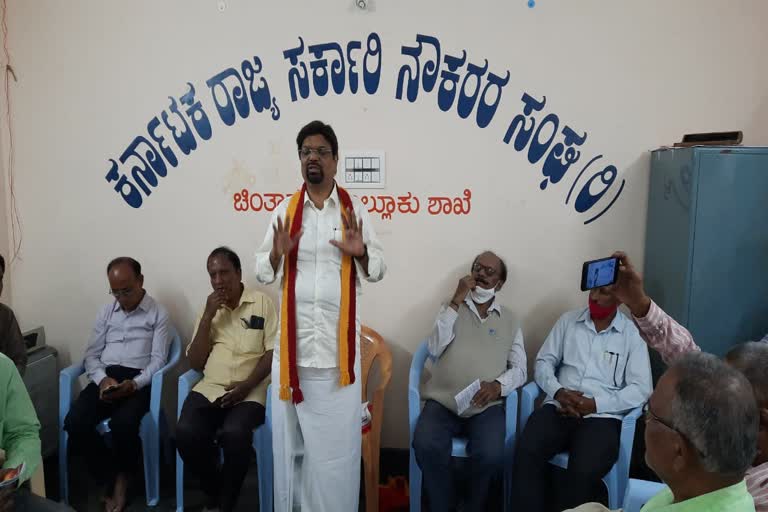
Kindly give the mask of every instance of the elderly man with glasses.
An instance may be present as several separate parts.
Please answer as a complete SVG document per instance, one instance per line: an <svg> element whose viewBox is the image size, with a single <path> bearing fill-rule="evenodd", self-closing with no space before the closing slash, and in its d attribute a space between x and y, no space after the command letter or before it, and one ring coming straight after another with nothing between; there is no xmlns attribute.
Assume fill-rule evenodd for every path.
<svg viewBox="0 0 768 512"><path fill-rule="evenodd" d="M646 462L668 486L644 505L642 512L695 512L708 511L755 512L755 506L745 481L745 474L757 454L758 421L759 413L749 382L742 373L713 355L699 352L690 352L678 358L660 379L649 401L645 420ZM594 504L585 504L571 512L596 512L608 509Z"/></svg>
<svg viewBox="0 0 768 512"><path fill-rule="evenodd" d="M89 468L97 478L106 480L105 510L119 512L125 509L129 477L137 468L141 446L139 436L140 422L150 405L150 387L153 374L166 364L171 337L168 312L144 290L140 263L133 258L121 257L113 260L107 266L109 293L115 299L100 309L85 352L84 364L89 383L73 404L66 418L64 427L70 436L70 450L74 453L83 453L87 458ZM108 448L96 430L96 425L109 416L112 441Z"/></svg>
<svg viewBox="0 0 768 512"><path fill-rule="evenodd" d="M625 304L629 309L642 337L651 348L657 350L666 364L671 364L682 355L700 350L690 332L659 307L645 292L642 278L630 259L624 252L617 252L613 255L620 260L619 278L610 291L615 298ZM746 475L746 485L754 500L755 508L758 512L768 512L768 375L765 370L768 366L768 344L760 342L747 342L732 347L726 355L725 362L743 373L752 386L760 414L760 420L757 455Z"/></svg>
<svg viewBox="0 0 768 512"><path fill-rule="evenodd" d="M426 494L432 511L447 511L457 508L451 464L452 437L465 436L469 439L470 480L468 487L467 510L488 510L488 493L492 481L502 473L505 429L505 414L501 399L527 381L527 362L519 319L501 304L495 296L507 279L507 267L500 257L491 252L484 252L475 258L470 274L461 278L451 300L441 308L427 342L429 353L434 359L430 380L425 385L421 396L427 400L415 428L413 445L417 462L422 470ZM455 396L477 380L480 384L467 410L459 410Z"/></svg>

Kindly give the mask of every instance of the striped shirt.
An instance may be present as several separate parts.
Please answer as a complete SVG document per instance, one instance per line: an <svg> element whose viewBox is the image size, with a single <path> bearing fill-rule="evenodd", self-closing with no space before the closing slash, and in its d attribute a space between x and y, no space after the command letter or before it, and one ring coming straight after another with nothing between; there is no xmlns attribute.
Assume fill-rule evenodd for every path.
<svg viewBox="0 0 768 512"><path fill-rule="evenodd" d="M753 498L756 512L768 512L768 461L758 466L750 468L746 473L745 478L748 490Z"/></svg>
<svg viewBox="0 0 768 512"><path fill-rule="evenodd" d="M632 316L641 336L649 346L658 351L665 363L670 364L677 358L689 352L700 350L689 331L677 322L652 301L647 316L640 318ZM768 462L749 469L745 476L747 488L753 498L756 512L768 512ZM768 334L763 340L768 342Z"/></svg>

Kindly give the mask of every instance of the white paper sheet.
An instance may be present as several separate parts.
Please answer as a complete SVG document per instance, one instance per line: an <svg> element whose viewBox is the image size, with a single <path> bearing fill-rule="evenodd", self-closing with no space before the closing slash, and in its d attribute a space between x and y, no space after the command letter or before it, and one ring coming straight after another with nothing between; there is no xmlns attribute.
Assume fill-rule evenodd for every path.
<svg viewBox="0 0 768 512"><path fill-rule="evenodd" d="M480 390L480 381L477 379L457 394L455 398L457 405L457 414L461 415L471 406L471 402L476 393Z"/></svg>

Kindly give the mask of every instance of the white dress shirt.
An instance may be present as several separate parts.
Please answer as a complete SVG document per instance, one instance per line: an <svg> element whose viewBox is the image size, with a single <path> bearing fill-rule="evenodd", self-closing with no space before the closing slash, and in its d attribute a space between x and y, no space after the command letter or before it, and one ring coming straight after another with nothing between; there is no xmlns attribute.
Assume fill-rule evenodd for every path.
<svg viewBox="0 0 768 512"><path fill-rule="evenodd" d="M522 329L518 328L514 336L513 344L507 358L507 370L495 379L501 384L501 395L506 396L511 392L525 383L527 379L527 360L523 342L523 336ZM432 357L439 358L440 356L455 338L454 326L458 316L458 312L448 305L443 305L437 316L434 327L427 339L428 351ZM483 324L487 318L482 318L470 296L466 296L464 302ZM501 310L495 298L487 312L489 316L494 313L500 316Z"/></svg>
<svg viewBox="0 0 768 512"><path fill-rule="evenodd" d="M535 366L535 381L547 395L546 403L560 404L552 398L559 389L564 388L583 392L584 396L595 399L597 413L585 417L601 417L621 419L623 415L633 408L643 405L651 394L651 372L647 347L634 324L619 310L610 325L603 331L597 332L588 308L566 313L560 317L539 351Z"/></svg>
<svg viewBox="0 0 768 512"><path fill-rule="evenodd" d="M318 209L306 193L303 208L302 228L304 232L299 242L296 284L297 366L319 368L338 368L338 329L341 294L341 251L329 243L330 240L342 241L342 227L340 203L336 186L333 191L325 201L322 209ZM368 254L368 273L366 274L356 258L357 272L356 287L358 302L355 321L358 349L360 329L359 298L361 294L361 274L370 282L380 281L386 271L381 244L375 234L366 208L357 198L351 197L356 218L363 221L363 240L366 245ZM275 210L263 242L255 256L255 270L258 281L268 285L278 279L282 281L284 261L281 257L277 272L273 271L269 256L273 243L273 227L279 217L284 220L289 201L288 197ZM281 329L279 324L276 337L274 355L279 358ZM281 311L282 294L280 294L278 311Z"/></svg>
<svg viewBox="0 0 768 512"><path fill-rule="evenodd" d="M116 365L142 370L140 374L133 379L139 389L149 384L153 375L166 364L171 340L171 333L168 312L145 292L143 299L133 311L127 312L123 310L118 301L103 306L99 312L86 349L84 361L85 370L89 379L98 385L106 375L106 367Z"/></svg>

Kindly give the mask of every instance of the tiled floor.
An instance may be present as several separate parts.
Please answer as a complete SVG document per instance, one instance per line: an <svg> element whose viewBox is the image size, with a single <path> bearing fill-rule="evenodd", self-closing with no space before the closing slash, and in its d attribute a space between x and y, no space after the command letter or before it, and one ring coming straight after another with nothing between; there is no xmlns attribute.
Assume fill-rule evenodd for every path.
<svg viewBox="0 0 768 512"><path fill-rule="evenodd" d="M71 506L78 512L100 512L104 510L100 500L104 489L88 476L88 472L83 467L79 467L76 461L69 475L77 475L77 479L70 476L70 490ZM161 477L161 501L157 507L150 507L146 505L142 480L138 481L132 493L127 512L139 512L148 511L157 512L176 511L175 476L172 467L167 467ZM258 512L259 508L257 476L257 469L254 462L247 475L236 511ZM185 496L185 510L194 512L202 509L203 501L203 495L197 488L197 483L191 478L186 481ZM58 480L57 461L54 457L45 461L46 477L46 488L48 497L52 499L58 498Z"/></svg>
<svg viewBox="0 0 768 512"><path fill-rule="evenodd" d="M89 473L79 460L75 460L70 467L70 495L72 508L79 512L100 512L104 509L100 500L104 489L89 477ZM157 507L150 507L146 505L143 486L143 480L139 479L132 494L127 512L141 512L145 511L164 512L176 510L175 475L173 467L166 467L161 477L161 501ZM393 450L383 449L381 456L381 479L386 483L388 476L403 475L407 476L408 452L404 450ZM257 467L254 461L249 469L238 504L237 511L257 512L259 508ZM47 496L51 499L58 499L58 463L56 455L45 460L45 471ZM188 478L185 484L185 510L195 512L202 510L203 497L194 478ZM361 489L360 511L364 511L364 496Z"/></svg>

